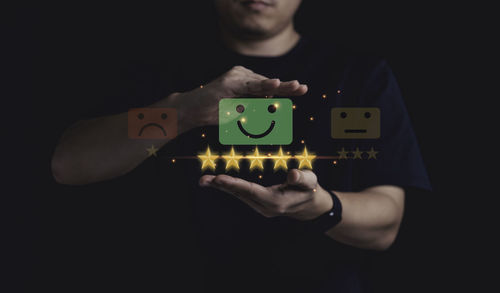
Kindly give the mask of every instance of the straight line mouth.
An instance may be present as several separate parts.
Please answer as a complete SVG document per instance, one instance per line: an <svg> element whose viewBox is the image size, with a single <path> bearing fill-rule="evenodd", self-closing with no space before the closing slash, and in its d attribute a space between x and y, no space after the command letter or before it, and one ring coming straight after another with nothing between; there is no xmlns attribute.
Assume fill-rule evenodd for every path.
<svg viewBox="0 0 500 293"><path fill-rule="evenodd" d="M345 129L344 132L347 133L365 133L368 131L365 129Z"/></svg>

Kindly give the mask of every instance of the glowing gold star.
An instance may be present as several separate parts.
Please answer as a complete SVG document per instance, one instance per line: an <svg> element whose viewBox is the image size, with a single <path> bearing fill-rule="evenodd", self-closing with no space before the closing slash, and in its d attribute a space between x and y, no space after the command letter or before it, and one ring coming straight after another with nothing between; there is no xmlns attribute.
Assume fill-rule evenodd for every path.
<svg viewBox="0 0 500 293"><path fill-rule="evenodd" d="M152 144L151 148L146 148L146 150L148 153L148 157L153 156L155 156L156 158L157 154L156 152L159 150L153 145Z"/></svg>
<svg viewBox="0 0 500 293"><path fill-rule="evenodd" d="M313 154L309 154L306 147L305 147L303 152L302 155L296 155L295 158L297 158L299 161L299 169L305 168L312 169L312 162L316 157L317 156Z"/></svg>
<svg viewBox="0 0 500 293"><path fill-rule="evenodd" d="M203 171L204 170L208 168L215 170L216 166L215 161L218 157L217 155L212 155L209 147L207 147L205 154L199 154L198 157L202 162L201 170Z"/></svg>
<svg viewBox="0 0 500 293"><path fill-rule="evenodd" d="M228 170L232 168L239 170L239 160L244 157L236 154L233 146L228 154L222 156L223 159L226 160L226 170Z"/></svg>
<svg viewBox="0 0 500 293"><path fill-rule="evenodd" d="M341 151L338 152L339 156L340 154L339 159L346 159L348 158L347 155L348 152L344 150L346 149L342 148Z"/></svg>
<svg viewBox="0 0 500 293"><path fill-rule="evenodd" d="M374 158L372 159L377 159L376 156L376 155L378 152L379 151L375 151L373 147L371 147L370 151L367 151L368 157L368 159Z"/></svg>
<svg viewBox="0 0 500 293"><path fill-rule="evenodd" d="M355 151L352 152L354 156L353 155L353 159L358 159L356 158L362 159L362 153L359 149L359 147L357 147Z"/></svg>
<svg viewBox="0 0 500 293"><path fill-rule="evenodd" d="M263 164L263 159L267 158L265 157L267 156L260 155L258 148L256 147L254 152L253 155L249 155L245 157L249 159L250 159L250 170L257 168L261 170L263 170L264 169Z"/></svg>
<svg viewBox="0 0 500 293"><path fill-rule="evenodd" d="M280 168L282 168L285 170L287 170L287 161L292 157L288 155L284 155L283 152L282 148L280 147L277 155L271 157L275 160L274 170L276 170Z"/></svg>

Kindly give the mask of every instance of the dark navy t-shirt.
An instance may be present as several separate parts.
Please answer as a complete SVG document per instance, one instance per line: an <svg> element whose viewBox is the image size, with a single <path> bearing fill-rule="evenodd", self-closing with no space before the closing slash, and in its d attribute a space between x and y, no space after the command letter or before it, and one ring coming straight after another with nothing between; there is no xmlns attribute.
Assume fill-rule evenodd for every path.
<svg viewBox="0 0 500 293"><path fill-rule="evenodd" d="M296 106L293 112L293 140L290 145L282 146L284 151L292 154L301 153L305 145L309 151L325 159L315 159L313 166L320 185L326 189L344 191L359 191L371 186L384 185L430 189L430 185L404 103L394 75L385 61L351 54L331 44L307 39L303 37L291 51L279 57L255 57L238 54L219 44L191 49L187 58L173 58L172 63L138 67L131 71L132 77L119 101L105 100L105 104L113 107L99 113L123 112L129 108L147 106L173 92L188 91L213 80L236 65L241 65L270 78L279 78L284 81L296 79L308 86L309 91L302 97L289 97ZM267 186L284 182L287 172L273 170L271 163L266 161L264 171L249 171L248 163L243 161L239 172L225 171L223 160L219 162L215 172L201 171L199 160L178 159L174 165L170 158L195 156L210 147L213 153L227 153L231 147L218 143L218 127L214 125L194 129L177 137L160 150L157 157L151 157L134 171L125 176L127 183L136 182L147 187L146 192L159 194L157 213L178 214L180 210L185 210L191 224L189 229L197 243L202 282L207 292L329 292L363 292L364 283L360 268L366 251L344 245L308 229L305 223L285 217L265 218L237 199L214 189L199 187L197 183L202 174L229 174ZM332 139L331 134L331 110L335 107L347 107L380 108L380 139ZM278 152L278 146L258 146L263 153ZM251 153L253 146L234 146L239 153ZM348 152L348 159L335 158L342 149ZM361 158L351 158L356 148L362 152ZM376 158L369 158L367 151L376 150ZM290 161L289 168L297 168L297 162ZM157 222L151 225L162 226Z"/></svg>

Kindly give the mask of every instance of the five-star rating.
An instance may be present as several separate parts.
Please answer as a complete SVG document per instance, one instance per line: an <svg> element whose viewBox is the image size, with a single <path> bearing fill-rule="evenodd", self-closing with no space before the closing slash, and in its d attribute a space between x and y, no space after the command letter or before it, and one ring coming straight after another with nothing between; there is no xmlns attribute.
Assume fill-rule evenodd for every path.
<svg viewBox="0 0 500 293"><path fill-rule="evenodd" d="M306 147L304 147L303 153L293 156L288 153L284 153L282 148L280 147L277 153L264 155L260 153L257 146L252 153L248 155L243 155L236 152L233 146L228 153L221 156L214 155L208 146L207 150L203 153L197 156L201 163L201 170L203 171L207 169L216 170L216 165L215 160L222 159L226 162L225 170L227 171L232 169L238 171L240 168L239 164L241 159L245 159L250 161L250 170L258 169L263 171L264 167L263 160L274 160L274 166L273 168L275 171L280 169L284 170L288 170L288 160L295 159L299 161L299 169L312 169L313 162L316 157L316 155L309 153Z"/></svg>

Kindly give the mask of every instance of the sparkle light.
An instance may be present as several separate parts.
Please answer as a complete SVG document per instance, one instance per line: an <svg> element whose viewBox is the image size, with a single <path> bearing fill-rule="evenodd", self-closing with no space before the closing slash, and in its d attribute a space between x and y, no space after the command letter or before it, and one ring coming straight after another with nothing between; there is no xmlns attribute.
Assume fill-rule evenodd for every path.
<svg viewBox="0 0 500 293"><path fill-rule="evenodd" d="M200 88L203 88L205 86L201 85L200 84Z"/></svg>
<svg viewBox="0 0 500 293"><path fill-rule="evenodd" d="M299 161L299 169L305 168L312 169L312 162L316 157L317 156L313 154L309 154L306 147L304 147L304 151L303 151L302 155L295 155L295 159L296 157Z"/></svg>
<svg viewBox="0 0 500 293"><path fill-rule="evenodd" d="M325 94L323 94L322 97L324 99L326 99L327 95Z"/></svg>
<svg viewBox="0 0 500 293"><path fill-rule="evenodd" d="M340 94L341 92L341 90L337 90L337 94Z"/></svg>
<svg viewBox="0 0 500 293"><path fill-rule="evenodd" d="M171 160L172 162L173 163L177 162L176 161L175 157L174 159Z"/></svg>
<svg viewBox="0 0 500 293"><path fill-rule="evenodd" d="M295 104L291 106L293 107L291 108L296 109L296 105Z"/></svg>
<svg viewBox="0 0 500 293"><path fill-rule="evenodd" d="M302 143L300 144L304 144L304 140L299 141Z"/></svg>
<svg viewBox="0 0 500 293"><path fill-rule="evenodd" d="M219 158L218 157L217 155L212 155L209 146L207 146L207 150L206 150L205 154L199 154L198 157L202 162L201 170L203 171L204 170L208 168L215 170L216 167L215 160Z"/></svg>
<svg viewBox="0 0 500 293"><path fill-rule="evenodd" d="M314 117L312 116L308 119L312 121L314 120Z"/></svg>
<svg viewBox="0 0 500 293"><path fill-rule="evenodd" d="M203 132L201 135L202 138L205 138L206 136Z"/></svg>
<svg viewBox="0 0 500 293"><path fill-rule="evenodd" d="M258 178L261 179L264 177L261 175L259 175Z"/></svg>
<svg viewBox="0 0 500 293"><path fill-rule="evenodd" d="M234 147L231 147L231 151L227 154L222 156L222 157L226 162L226 171L232 168L239 170L239 160L244 157L240 155L235 153Z"/></svg>

